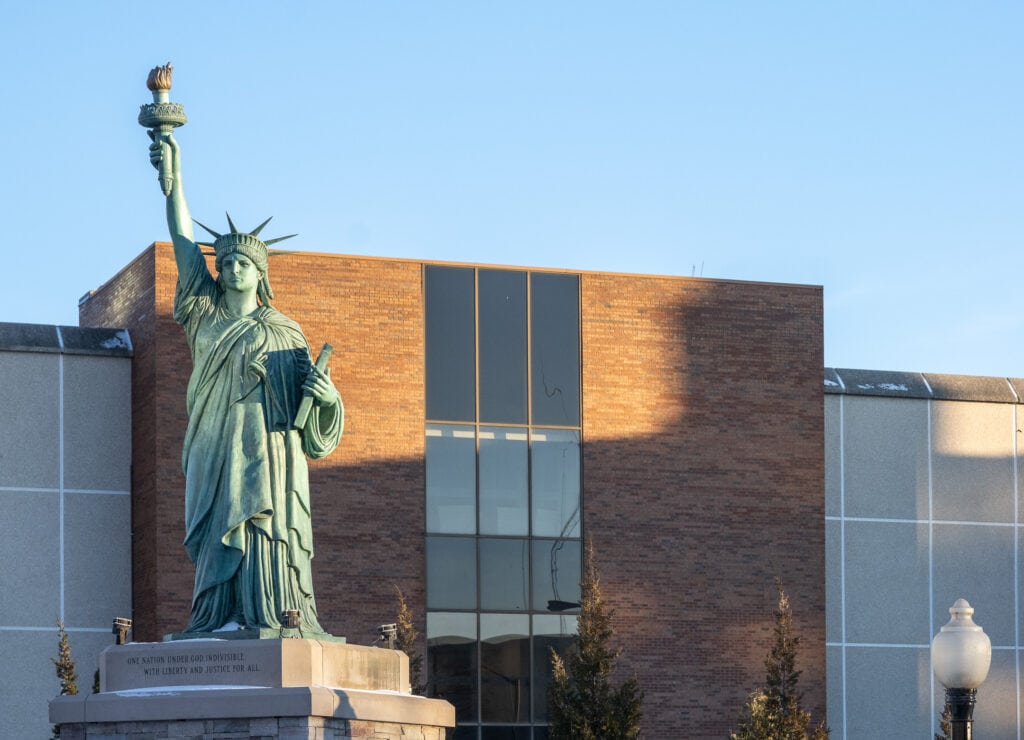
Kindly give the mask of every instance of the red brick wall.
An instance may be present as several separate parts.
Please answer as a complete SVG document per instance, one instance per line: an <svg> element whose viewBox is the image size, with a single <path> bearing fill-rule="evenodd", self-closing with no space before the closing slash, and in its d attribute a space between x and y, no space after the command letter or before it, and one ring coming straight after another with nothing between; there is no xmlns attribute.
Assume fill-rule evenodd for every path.
<svg viewBox="0 0 1024 740"><path fill-rule="evenodd" d="M747 694L764 681L763 660L771 641L772 611L778 598L772 580L779 575L791 599L802 642L799 660L808 707L822 720L825 702L825 604L823 479L822 312L820 288L690 279L584 274L582 282L585 532L592 537L608 603L614 607L624 675L635 671L645 691L644 728L646 737L722 738L733 726Z"/></svg>
<svg viewBox="0 0 1024 740"><path fill-rule="evenodd" d="M584 274L581 282L584 404L584 523L603 571L605 596L614 607L624 673L637 672L646 693L644 731L650 738L723 737L732 725L747 694L763 680L762 662L771 638L775 575L783 576L803 639L800 660L808 703L821 718L824 705L824 555L821 289L815 288L690 279ZM346 403L346 433L336 453L311 465L314 533L314 581L322 625L356 643L368 644L377 624L395 619L394 583L402 587L422 627L424 607L423 331L421 269L419 262L301 253L273 255L269 272L277 294L275 306L302 324L315 353L325 340L335 345L331 371ZM170 318L175 272L170 245L156 244L97 292L81 309L81 325L128 326L136 346L133 374L135 640L150 640L185 627L191 595L192 569L181 544L184 506L180 454L185 422L185 389L191 364L182 331Z"/></svg>

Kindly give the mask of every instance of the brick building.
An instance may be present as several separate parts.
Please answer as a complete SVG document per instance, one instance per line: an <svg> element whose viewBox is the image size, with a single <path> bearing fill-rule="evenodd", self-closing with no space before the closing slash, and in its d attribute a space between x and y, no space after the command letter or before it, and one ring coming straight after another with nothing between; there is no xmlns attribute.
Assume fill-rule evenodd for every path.
<svg viewBox="0 0 1024 740"><path fill-rule="evenodd" d="M720 737L729 731L748 693L763 677L761 661L770 639L775 576L783 576L804 642L800 657L807 704L820 718L825 706L825 546L821 288L690 278L524 270L282 251L270 259L277 308L300 322L313 349L333 343L332 374L346 404L346 433L336 453L311 465L317 601L323 627L356 643L371 643L376 625L394 620L396 585L404 591L427 637L430 686L460 709L460 737L543 737L545 645L564 641L573 628L582 538L592 539L615 620L623 674L636 673L645 691L644 730L647 738ZM132 336L132 561L135 640L155 640L187 623L193 572L183 550L181 446L186 420L184 397L191 365L182 330L170 318L176 270L170 246L156 243L81 304L81 326L126 327Z"/></svg>

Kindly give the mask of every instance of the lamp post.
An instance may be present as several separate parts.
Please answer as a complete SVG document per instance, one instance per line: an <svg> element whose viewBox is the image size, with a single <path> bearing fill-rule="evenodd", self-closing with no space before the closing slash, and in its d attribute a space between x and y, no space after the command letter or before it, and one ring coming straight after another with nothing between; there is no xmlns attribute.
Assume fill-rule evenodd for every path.
<svg viewBox="0 0 1024 740"><path fill-rule="evenodd" d="M972 617L975 610L966 600L961 598L949 609L950 620L932 640L931 654L934 673L946 689L946 700L951 712L952 740L971 740L973 715L977 689L987 677L991 661L991 641L982 628L974 623Z"/></svg>

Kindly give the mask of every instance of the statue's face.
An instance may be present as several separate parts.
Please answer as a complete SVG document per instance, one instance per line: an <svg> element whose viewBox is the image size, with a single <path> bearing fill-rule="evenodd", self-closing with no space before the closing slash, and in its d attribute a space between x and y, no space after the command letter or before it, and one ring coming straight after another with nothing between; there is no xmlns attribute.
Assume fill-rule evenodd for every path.
<svg viewBox="0 0 1024 740"><path fill-rule="evenodd" d="M262 274L253 262L242 254L234 253L223 257L220 274L221 282L224 289L240 292L255 291Z"/></svg>

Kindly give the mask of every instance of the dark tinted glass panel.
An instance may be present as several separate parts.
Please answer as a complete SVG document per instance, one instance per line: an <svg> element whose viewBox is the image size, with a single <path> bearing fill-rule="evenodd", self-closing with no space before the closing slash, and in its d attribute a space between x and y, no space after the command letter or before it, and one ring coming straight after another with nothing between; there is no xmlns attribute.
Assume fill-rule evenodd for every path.
<svg viewBox="0 0 1024 740"><path fill-rule="evenodd" d="M481 720L495 722L528 722L530 715L530 678L529 617L525 615L492 615L482 614L480 618L481 696Z"/></svg>
<svg viewBox="0 0 1024 740"><path fill-rule="evenodd" d="M551 665L550 650L554 648L564 659L568 649L573 643L573 636L577 630L577 617L573 615L535 615L533 619L533 669L532 680L534 700L533 706L535 722L546 722L548 718L547 692L551 681Z"/></svg>
<svg viewBox="0 0 1024 740"><path fill-rule="evenodd" d="M533 740L548 740L549 736L548 728L549 727L545 726L534 727Z"/></svg>
<svg viewBox="0 0 1024 740"><path fill-rule="evenodd" d="M479 270L479 331L480 421L494 423L525 423L527 410L527 385L526 368L527 346L526 273L502 270Z"/></svg>
<svg viewBox="0 0 1024 740"><path fill-rule="evenodd" d="M537 536L560 537L580 537L580 458L579 433L574 431L545 429L533 431L531 448L531 471L533 498L533 534Z"/></svg>
<svg viewBox="0 0 1024 740"><path fill-rule="evenodd" d="M528 438L526 428L483 427L480 431L480 534L528 535Z"/></svg>
<svg viewBox="0 0 1024 740"><path fill-rule="evenodd" d="M435 266L425 266L426 415L429 420L474 421L475 417L475 334L474 303L474 271L470 268L455 268Z"/></svg>
<svg viewBox="0 0 1024 740"><path fill-rule="evenodd" d="M533 609L537 611L549 611L560 612L577 609L581 596L580 584L581 574L581 548L580 541L552 540L533 540Z"/></svg>
<svg viewBox="0 0 1024 740"><path fill-rule="evenodd" d="M476 444L474 427L429 424L426 429L426 504L427 532L434 533L476 534Z"/></svg>
<svg viewBox="0 0 1024 740"><path fill-rule="evenodd" d="M532 373L532 423L544 425L575 426L580 425L579 279L577 275L531 273Z"/></svg>
<svg viewBox="0 0 1024 740"><path fill-rule="evenodd" d="M526 539L479 539L480 568L481 610L517 611L529 609L529 547Z"/></svg>
<svg viewBox="0 0 1024 740"><path fill-rule="evenodd" d="M475 725L461 725L463 726L458 726L453 730L448 730L449 735L445 736L451 740L478 740L479 727Z"/></svg>
<svg viewBox="0 0 1024 740"><path fill-rule="evenodd" d="M442 537L426 537L427 576L427 605L429 609L476 609L476 544L474 538Z"/></svg>
<svg viewBox="0 0 1024 740"><path fill-rule="evenodd" d="M532 740L531 731L531 727L497 726L485 726L481 728L481 740Z"/></svg>
<svg viewBox="0 0 1024 740"><path fill-rule="evenodd" d="M476 626L476 616L471 614L428 613L427 621L428 696L444 699L455 705L457 721L475 721L477 717L477 662L478 648Z"/></svg>

